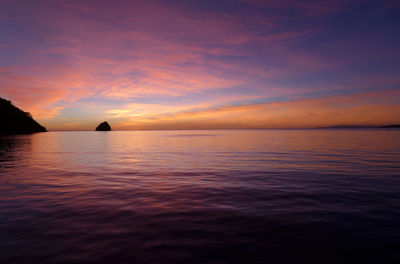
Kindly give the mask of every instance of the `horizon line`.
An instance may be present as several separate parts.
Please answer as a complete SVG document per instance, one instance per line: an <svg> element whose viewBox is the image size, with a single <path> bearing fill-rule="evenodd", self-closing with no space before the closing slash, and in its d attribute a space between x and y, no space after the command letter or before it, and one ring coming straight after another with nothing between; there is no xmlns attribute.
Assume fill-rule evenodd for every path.
<svg viewBox="0 0 400 264"><path fill-rule="evenodd" d="M302 127L282 128L278 127L274 128L198 128L194 129L188 128L179 129L181 128L171 129L128 129L114 129L110 131L98 131L86 129L66 130L48 130L48 132L84 132L89 131L98 132L102 132L125 131L192 131L217 130L303 130L326 129L359 129L390 128L389 126L394 126L392 125L381 125L379 126L339 126L317 127Z"/></svg>

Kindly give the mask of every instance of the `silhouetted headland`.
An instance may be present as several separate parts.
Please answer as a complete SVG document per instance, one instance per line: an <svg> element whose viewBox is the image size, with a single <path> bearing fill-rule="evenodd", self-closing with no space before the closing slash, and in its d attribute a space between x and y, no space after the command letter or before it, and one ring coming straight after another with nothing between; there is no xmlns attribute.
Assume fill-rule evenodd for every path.
<svg viewBox="0 0 400 264"><path fill-rule="evenodd" d="M47 132L46 128L42 126L32 118L31 114L23 111L13 105L10 101L0 98L0 134L28 134L38 132Z"/></svg>
<svg viewBox="0 0 400 264"><path fill-rule="evenodd" d="M400 128L400 124L392 124L390 125L377 126L359 125L340 125L323 127L319 127L316 129L360 129L377 128Z"/></svg>
<svg viewBox="0 0 400 264"><path fill-rule="evenodd" d="M400 124L392 124L394 125L389 125L381 126L381 128L400 128Z"/></svg>
<svg viewBox="0 0 400 264"><path fill-rule="evenodd" d="M107 123L109 122L104 121L106 122L103 122L96 127L96 131L111 131L111 126Z"/></svg>

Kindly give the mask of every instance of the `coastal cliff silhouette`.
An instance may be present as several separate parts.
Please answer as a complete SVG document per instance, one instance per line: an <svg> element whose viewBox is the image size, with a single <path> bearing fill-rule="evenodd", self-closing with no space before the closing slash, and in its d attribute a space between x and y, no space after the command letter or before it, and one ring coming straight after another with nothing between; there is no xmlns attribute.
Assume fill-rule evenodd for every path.
<svg viewBox="0 0 400 264"><path fill-rule="evenodd" d="M31 114L23 111L15 106L9 101L0 97L0 134L6 135L9 134L28 134L38 132L47 132L46 128L42 126L32 118Z"/></svg>

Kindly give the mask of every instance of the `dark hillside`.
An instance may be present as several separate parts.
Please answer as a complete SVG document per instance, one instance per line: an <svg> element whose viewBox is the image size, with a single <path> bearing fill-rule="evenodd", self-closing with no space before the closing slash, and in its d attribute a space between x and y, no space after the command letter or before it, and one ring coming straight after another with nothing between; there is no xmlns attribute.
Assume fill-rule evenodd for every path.
<svg viewBox="0 0 400 264"><path fill-rule="evenodd" d="M0 134L26 134L38 132L47 132L47 130L33 119L31 115L14 106L10 101L0 98Z"/></svg>

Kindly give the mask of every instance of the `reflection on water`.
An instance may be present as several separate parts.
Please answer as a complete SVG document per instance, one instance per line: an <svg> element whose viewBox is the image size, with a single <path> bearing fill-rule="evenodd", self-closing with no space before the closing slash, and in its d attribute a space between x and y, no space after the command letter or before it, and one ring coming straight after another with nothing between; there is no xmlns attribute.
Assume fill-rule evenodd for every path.
<svg viewBox="0 0 400 264"><path fill-rule="evenodd" d="M14 168L16 164L20 164L26 160L26 155L30 153L31 147L31 135L13 136L0 136L0 168L7 167Z"/></svg>
<svg viewBox="0 0 400 264"><path fill-rule="evenodd" d="M12 137L0 137L0 262L19 263L91 262L120 263L265 263L269 261L284 263L396 263L400 258L397 248L400 231L400 130L280 130L196 131L142 131L101 133L91 132L54 132Z"/></svg>

